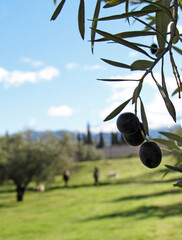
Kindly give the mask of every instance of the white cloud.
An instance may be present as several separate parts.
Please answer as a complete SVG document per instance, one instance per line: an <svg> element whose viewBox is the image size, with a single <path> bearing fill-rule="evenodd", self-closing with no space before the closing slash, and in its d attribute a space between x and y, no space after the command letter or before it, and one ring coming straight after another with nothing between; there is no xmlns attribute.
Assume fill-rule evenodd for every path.
<svg viewBox="0 0 182 240"><path fill-rule="evenodd" d="M130 51L129 53L129 57L136 57L138 54L138 52L136 51Z"/></svg>
<svg viewBox="0 0 182 240"><path fill-rule="evenodd" d="M36 119L35 118L31 118L29 122L29 126L31 127L35 127L36 123Z"/></svg>
<svg viewBox="0 0 182 240"><path fill-rule="evenodd" d="M52 81L52 78L59 76L59 70L57 68L50 66L51 67L47 67L43 69L38 72L38 78L50 81L51 79Z"/></svg>
<svg viewBox="0 0 182 240"><path fill-rule="evenodd" d="M3 82L5 78L6 79L7 79L9 75L8 71L0 67L0 82Z"/></svg>
<svg viewBox="0 0 182 240"><path fill-rule="evenodd" d="M107 100L107 102L117 101L116 100L118 101L119 100L123 101L129 99L133 94L133 88L126 88L124 89L120 90L122 91L117 91L113 92L113 94L110 99L109 97Z"/></svg>
<svg viewBox="0 0 182 240"><path fill-rule="evenodd" d="M5 87L15 86L17 87L27 82L31 83L35 83L41 81L45 81L45 80L49 81L56 77L58 77L60 73L58 69L54 67L50 66L48 67L47 67L38 71L21 71L17 70L11 71L8 72L8 71L2 68L0 68L0 82L4 83Z"/></svg>
<svg viewBox="0 0 182 240"><path fill-rule="evenodd" d="M103 66L98 64L92 65L86 65L82 66L81 64L81 67L78 63L74 62L69 62L71 63L67 63L65 66L66 69L69 70L74 70L79 68L81 70L91 71L100 70L107 69Z"/></svg>
<svg viewBox="0 0 182 240"><path fill-rule="evenodd" d="M110 122L105 122L98 126L93 127L92 125L91 130L91 131L95 133L103 132L107 132L109 133L113 131L114 132L118 131L116 126L116 122L114 121Z"/></svg>
<svg viewBox="0 0 182 240"><path fill-rule="evenodd" d="M41 61L35 61L31 63L33 64L32 65L36 67L39 67L45 64Z"/></svg>
<svg viewBox="0 0 182 240"><path fill-rule="evenodd" d="M20 60L25 63L30 63L32 66L37 67L43 66L44 64L42 61L36 60L31 59L31 58L24 57Z"/></svg>
<svg viewBox="0 0 182 240"><path fill-rule="evenodd" d="M67 70L73 70L78 68L79 67L77 63L73 62L69 62L71 63L67 63L65 67L66 67Z"/></svg>
<svg viewBox="0 0 182 240"><path fill-rule="evenodd" d="M69 107L65 105L61 105L63 106L57 106L59 107L52 106L48 111L48 115L53 116L71 116L73 114L73 110Z"/></svg>

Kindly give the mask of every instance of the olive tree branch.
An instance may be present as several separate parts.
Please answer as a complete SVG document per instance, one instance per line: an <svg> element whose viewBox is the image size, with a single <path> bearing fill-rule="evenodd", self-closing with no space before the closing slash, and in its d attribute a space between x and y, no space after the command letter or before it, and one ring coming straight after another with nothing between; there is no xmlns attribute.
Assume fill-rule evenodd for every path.
<svg viewBox="0 0 182 240"><path fill-rule="evenodd" d="M173 24L173 28L171 29L170 38L169 42L167 42L167 47L159 50L159 53L157 57L154 61L152 65L147 69L141 78L139 83L137 87L135 88L133 95L133 104L140 95L140 92L142 88L141 85L142 85L145 78L150 72L151 74L153 70L156 65L164 56L167 52L169 52L172 65L174 71L173 71L175 78L177 82L177 85L180 91L181 80L180 77L178 70L173 57L172 54L172 46L174 38L176 34L176 29L178 14L178 5L177 0L174 0L174 16L172 24ZM137 88L140 89L138 95L136 99L135 95L136 88ZM144 25L147 25L143 21L134 17L135 19L141 21L139 22L143 22ZM152 27L150 28L156 31L156 29Z"/></svg>

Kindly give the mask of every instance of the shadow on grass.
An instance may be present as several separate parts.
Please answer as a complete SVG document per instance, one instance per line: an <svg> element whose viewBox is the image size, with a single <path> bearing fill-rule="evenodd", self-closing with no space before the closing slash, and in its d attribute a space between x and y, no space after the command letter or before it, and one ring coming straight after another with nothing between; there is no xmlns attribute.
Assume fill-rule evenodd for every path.
<svg viewBox="0 0 182 240"><path fill-rule="evenodd" d="M141 199L155 197L162 196L170 194L173 194L171 195L182 193L182 190L180 189L177 190L165 191L154 193L148 194L136 195L132 195L124 197L118 198L114 200L109 201L112 202L118 202L122 201L135 200L139 200Z"/></svg>
<svg viewBox="0 0 182 240"><path fill-rule="evenodd" d="M143 185L156 184L169 183L174 182L179 180L179 178L174 178L172 179L165 180L151 181L144 181L134 180L128 179L118 180L114 182L110 181L112 182L106 181L108 182L101 182L97 185L92 184L94 183L77 184L71 184L66 187L64 186L55 186L46 188L46 191L49 191L59 189L69 189L80 188L95 187L99 187L113 185L131 185L129 184L138 185ZM29 190L31 190L30 188Z"/></svg>
<svg viewBox="0 0 182 240"><path fill-rule="evenodd" d="M174 204L163 206L157 206L153 205L149 206L141 206L134 209L120 212L116 212L109 214L102 215L88 218L81 221L93 221L105 219L109 219L121 217L125 218L130 217L138 219L143 219L153 217L164 218L179 215L177 216L182 215L182 204L180 203L176 204Z"/></svg>

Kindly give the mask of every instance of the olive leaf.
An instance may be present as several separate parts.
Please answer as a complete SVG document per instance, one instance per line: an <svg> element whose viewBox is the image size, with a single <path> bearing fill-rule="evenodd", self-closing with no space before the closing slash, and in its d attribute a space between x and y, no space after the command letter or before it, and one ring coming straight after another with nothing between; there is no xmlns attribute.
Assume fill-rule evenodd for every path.
<svg viewBox="0 0 182 240"><path fill-rule="evenodd" d="M101 58L101 60L111 65L118 67L124 68L131 69L131 66L126 64L114 61L106 59Z"/></svg>
<svg viewBox="0 0 182 240"><path fill-rule="evenodd" d="M66 0L62 0L57 7L53 14L51 18L51 20L55 20L60 13Z"/></svg>
<svg viewBox="0 0 182 240"><path fill-rule="evenodd" d="M160 34L157 34L157 38L158 44L160 48L164 48L165 46L167 34L167 29L168 25L171 20L171 19L167 13L163 10L164 11L156 12L156 30L162 34L163 36L162 38ZM158 0L158 2L159 4L164 6L165 8L169 8L170 6L170 4L171 0Z"/></svg>
<svg viewBox="0 0 182 240"><path fill-rule="evenodd" d="M143 82L141 79L138 85L135 89L133 93L132 102L132 104L136 103L137 100L140 94L142 87Z"/></svg>
<svg viewBox="0 0 182 240"><path fill-rule="evenodd" d="M146 135L149 135L149 132L148 123L145 111L144 105L141 98L140 97L141 111L141 116L143 125Z"/></svg>
<svg viewBox="0 0 182 240"><path fill-rule="evenodd" d="M94 14L93 18L94 20L92 21L91 36L91 50L93 54L94 47L95 33L96 32L92 29L96 29L97 27L97 22L99 21L95 20L98 18L100 10L101 2L101 0L97 0L97 4L96 5Z"/></svg>
<svg viewBox="0 0 182 240"><path fill-rule="evenodd" d="M80 34L82 38L83 39L84 39L85 31L85 13L84 0L80 0L80 2L78 14L78 22Z"/></svg>
<svg viewBox="0 0 182 240"><path fill-rule="evenodd" d="M162 87L167 97L169 98L167 89L165 80L164 71L164 58L162 58L161 72L162 82Z"/></svg>
<svg viewBox="0 0 182 240"><path fill-rule="evenodd" d="M131 70L145 70L152 66L153 62L152 61L144 60L138 60L134 62L131 64Z"/></svg>
<svg viewBox="0 0 182 240"><path fill-rule="evenodd" d="M156 32L149 31L143 30L145 31L133 31L123 32L115 34L113 35L120 38L128 38L137 37L148 36L152 36L156 35ZM103 38L99 38L101 39L96 39L95 42L107 41L109 39ZM149 47L149 46L141 44L135 44L138 45L145 47Z"/></svg>
<svg viewBox="0 0 182 240"><path fill-rule="evenodd" d="M174 90L172 94L172 96L173 96L179 92L180 91L182 91L182 85L180 85L180 90L179 87Z"/></svg>
<svg viewBox="0 0 182 240"><path fill-rule="evenodd" d="M153 2L148 0L144 0L142 1L152 4L150 5L154 5L154 6L162 11L164 11L172 20L172 14L169 7L170 5L170 0L169 1L168 0L166 1L166 0L161 1L161 5L160 2L160 0L156 1L158 2ZM168 1L168 2L167 4L167 2ZM166 4L163 4L164 3Z"/></svg>
<svg viewBox="0 0 182 240"><path fill-rule="evenodd" d="M182 173L182 167L173 166L169 165L165 165L166 167L172 170L177 171Z"/></svg>
<svg viewBox="0 0 182 240"><path fill-rule="evenodd" d="M179 32L179 31L176 27L176 32L174 37L173 40L173 44L176 44L179 40L180 39Z"/></svg>
<svg viewBox="0 0 182 240"><path fill-rule="evenodd" d="M142 10L138 11L128 12L122 14L114 15L109 16L96 19L99 21L115 20L116 20L124 18L135 17L141 17L151 13L158 12L159 10L158 11L155 7L154 9L143 10L142 12Z"/></svg>
<svg viewBox="0 0 182 240"><path fill-rule="evenodd" d="M121 112L126 106L129 102L130 102L131 98L129 99L120 105L109 114L104 120L105 121L111 120L113 118Z"/></svg>
<svg viewBox="0 0 182 240"><path fill-rule="evenodd" d="M106 4L105 4L103 8L107 8L115 6L120 4L126 1L124 0L111 0Z"/></svg>
<svg viewBox="0 0 182 240"><path fill-rule="evenodd" d="M172 140L182 143L182 137L179 135L174 133L161 131L159 133L163 135Z"/></svg>
<svg viewBox="0 0 182 240"><path fill-rule="evenodd" d="M122 81L120 82L125 81L132 81L137 82L141 80L131 79L98 79L96 80L103 81L108 81L112 82L117 81Z"/></svg>
<svg viewBox="0 0 182 240"><path fill-rule="evenodd" d="M175 122L176 122L176 112L173 104L169 98L166 94L163 89L157 81L155 79L155 82L158 88L160 93L161 93L162 96L164 101L169 113L172 117Z"/></svg>
<svg viewBox="0 0 182 240"><path fill-rule="evenodd" d="M172 149L175 149L180 150L179 146L174 142L171 141L167 139L157 138L153 138L152 140L159 143L164 145Z"/></svg>
<svg viewBox="0 0 182 240"><path fill-rule="evenodd" d="M151 57L147 52L140 48L135 44L120 38L113 35L104 31L98 30L99 29L94 29L94 31L101 35L105 37L106 39L111 40L115 42L123 45L127 47L137 51L141 53L147 55L145 56Z"/></svg>
<svg viewBox="0 0 182 240"><path fill-rule="evenodd" d="M175 51L182 55L182 50L175 46L172 46Z"/></svg>

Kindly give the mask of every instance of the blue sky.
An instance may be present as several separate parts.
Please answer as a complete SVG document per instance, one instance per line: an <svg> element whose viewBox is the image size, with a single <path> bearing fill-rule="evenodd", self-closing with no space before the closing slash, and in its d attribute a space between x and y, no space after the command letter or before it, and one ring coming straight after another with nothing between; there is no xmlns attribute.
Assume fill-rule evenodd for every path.
<svg viewBox="0 0 182 240"><path fill-rule="evenodd" d="M85 40L83 41L78 33L77 18L77 12L79 1L67 1L60 16L54 21L49 21L55 8L52 0L15 0L0 0L0 7L0 80L0 133L3 134L8 131L10 133L30 129L41 131L46 130L59 130L84 131L88 122L90 123L92 131L116 131L116 118L108 122L103 122L104 118L116 107L131 96L135 84L131 83L108 83L97 81L97 78L125 77L132 78L141 75L140 71L134 72L123 69L112 67L103 62L100 58L107 58L112 60L124 62L128 64L138 59L139 55L132 51L115 44L96 43L93 55L89 44L91 21L86 21L86 31ZM149 76L142 91L142 96L148 116L149 128L154 128L170 126L174 123L167 111L161 99L151 78ZM171 92L176 88L175 81L170 70L170 65L166 62L167 79L168 87ZM109 23L99 23L99 29L106 29L112 33L117 32L121 24L118 20L113 28ZM86 1L86 16L91 19L92 17L95 1ZM177 117L179 122L182 115L181 100L177 100L177 96L173 99L177 112ZM130 104L125 110L134 112L134 107ZM155 42L155 38L150 38L142 40L147 43L148 41ZM155 73L156 77L160 78L159 68L157 67ZM132 24L129 29L122 24L122 29L131 30ZM177 56L177 63L181 62L180 56ZM113 9L105 11L112 13Z"/></svg>

